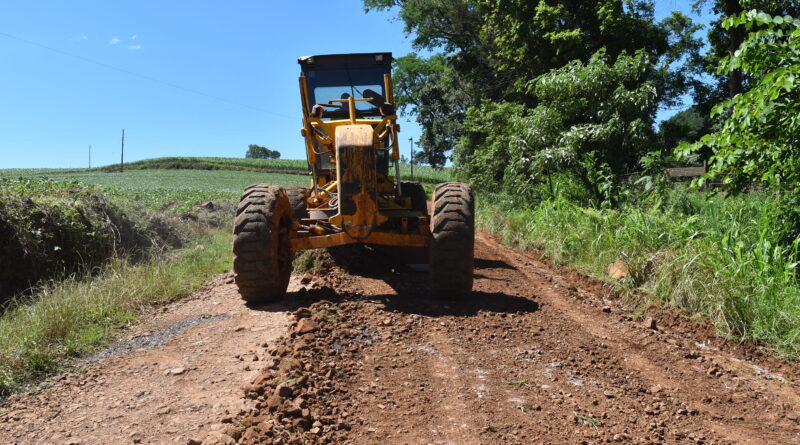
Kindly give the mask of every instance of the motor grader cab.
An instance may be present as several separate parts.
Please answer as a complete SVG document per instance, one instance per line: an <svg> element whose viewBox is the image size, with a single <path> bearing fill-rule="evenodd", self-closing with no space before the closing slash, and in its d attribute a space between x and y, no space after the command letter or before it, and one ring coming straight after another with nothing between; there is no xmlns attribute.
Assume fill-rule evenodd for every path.
<svg viewBox="0 0 800 445"><path fill-rule="evenodd" d="M301 69L299 84L303 118L301 133L304 139L311 179L309 188L257 184L246 188L237 207L233 244L235 280L242 298L251 302L268 302L280 300L286 293L295 250L325 248L358 243L424 251L429 262L431 291L436 295L450 297L462 296L471 292L473 277L474 209L472 191L466 183L449 182L436 185L429 212L425 190L419 183L400 180L397 118L391 80L391 52L310 56L297 59Z"/></svg>

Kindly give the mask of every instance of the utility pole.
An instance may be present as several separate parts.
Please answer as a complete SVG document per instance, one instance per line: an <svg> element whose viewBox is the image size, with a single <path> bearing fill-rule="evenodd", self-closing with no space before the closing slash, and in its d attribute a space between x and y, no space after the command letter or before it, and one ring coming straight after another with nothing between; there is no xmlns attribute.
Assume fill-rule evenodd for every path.
<svg viewBox="0 0 800 445"><path fill-rule="evenodd" d="M410 162L411 178L413 181L414 177L413 169L414 161L414 154L413 141L413 137L412 137L410 138L409 138L411 154L410 157Z"/></svg>
<svg viewBox="0 0 800 445"><path fill-rule="evenodd" d="M124 145L125 135L124 128L122 129L121 150L120 173L121 172L123 172L124 168Z"/></svg>

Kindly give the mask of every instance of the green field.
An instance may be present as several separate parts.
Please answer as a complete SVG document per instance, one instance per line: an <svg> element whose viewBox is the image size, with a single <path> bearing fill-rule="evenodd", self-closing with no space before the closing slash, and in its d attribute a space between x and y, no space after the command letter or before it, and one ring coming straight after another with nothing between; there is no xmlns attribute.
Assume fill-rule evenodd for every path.
<svg viewBox="0 0 800 445"><path fill-rule="evenodd" d="M0 170L0 177L19 178L31 178L46 177L57 181L76 180L85 184L99 186L109 194L139 201L151 208L169 207L178 211L185 211L200 201L220 199L236 199L246 186L257 183L269 183L284 186L309 186L310 181L305 160L271 160L232 158L221 158L174 157L152 159L126 164L124 173L117 172L118 165L87 169L14 169ZM434 184L450 180L450 173L448 169L439 170L423 166L414 166L414 179L423 183L429 190ZM410 166L404 163L401 167L401 179L411 180Z"/></svg>
<svg viewBox="0 0 800 445"><path fill-rule="evenodd" d="M100 171L86 171L82 172L70 171L50 170L46 171L30 171L24 176L15 171L4 171L5 175L12 178L20 177L35 178L44 177L58 181L69 180L76 180L83 184L98 186L105 192L113 196L131 199L151 208L159 209L167 206L180 213L185 211L198 202L209 200L226 199L237 199L246 186L256 183L271 183L283 186L308 186L310 178L306 176L289 174L218 170L130 170L123 173L107 173Z"/></svg>
<svg viewBox="0 0 800 445"><path fill-rule="evenodd" d="M308 174L309 171L306 160L280 159L256 159L212 157L165 157L161 158L148 159L125 164L125 169L136 170L228 170L274 173L283 172L297 174ZM450 169L437 169L427 166L415 165L413 179L425 183L436 183L448 181L450 177ZM412 180L410 164L400 164L400 175L403 180ZM93 169L90 171L114 172L118 171L118 165L110 165ZM26 174L49 173L54 170L37 170L25 170ZM81 170L71 170L68 172L78 172Z"/></svg>

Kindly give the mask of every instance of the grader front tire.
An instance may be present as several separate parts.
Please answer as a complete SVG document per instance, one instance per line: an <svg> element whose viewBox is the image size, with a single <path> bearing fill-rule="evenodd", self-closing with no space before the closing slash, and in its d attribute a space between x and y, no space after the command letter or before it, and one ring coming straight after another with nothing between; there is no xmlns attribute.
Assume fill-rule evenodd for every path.
<svg viewBox="0 0 800 445"><path fill-rule="evenodd" d="M286 294L292 265L292 254L289 235L292 224L292 218L289 200L283 188L266 184L257 184L247 188L243 194L237 208L234 230L233 250L234 256L233 267L235 275L235 281L243 300L253 303L265 303L278 301Z"/></svg>
<svg viewBox="0 0 800 445"><path fill-rule="evenodd" d="M432 241L430 255L430 273L432 293L437 297L450 298L464 297L471 292L473 284L474 242L474 201L471 189L467 184L456 182L440 183L434 191L431 222Z"/></svg>

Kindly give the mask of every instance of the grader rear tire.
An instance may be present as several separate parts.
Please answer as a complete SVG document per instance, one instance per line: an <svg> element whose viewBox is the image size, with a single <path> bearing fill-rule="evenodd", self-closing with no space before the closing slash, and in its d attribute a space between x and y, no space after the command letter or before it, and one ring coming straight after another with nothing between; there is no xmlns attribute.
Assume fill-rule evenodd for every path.
<svg viewBox="0 0 800 445"><path fill-rule="evenodd" d="M459 298L467 296L472 291L473 281L474 245L474 201L471 189L467 184L455 182L441 183L434 190L431 224L432 241L430 255L430 268L431 290L435 296L445 298Z"/></svg>
<svg viewBox="0 0 800 445"><path fill-rule="evenodd" d="M235 281L243 300L253 303L265 303L278 301L286 294L292 266L292 254L289 236L292 225L291 207L284 188L267 184L257 184L247 188L243 194L237 208L237 215L235 220L233 245Z"/></svg>
<svg viewBox="0 0 800 445"><path fill-rule="evenodd" d="M285 190L290 204L292 217L296 222L304 218L308 218L309 214L307 208L307 202L306 202L310 195L310 189L302 187L287 187Z"/></svg>

